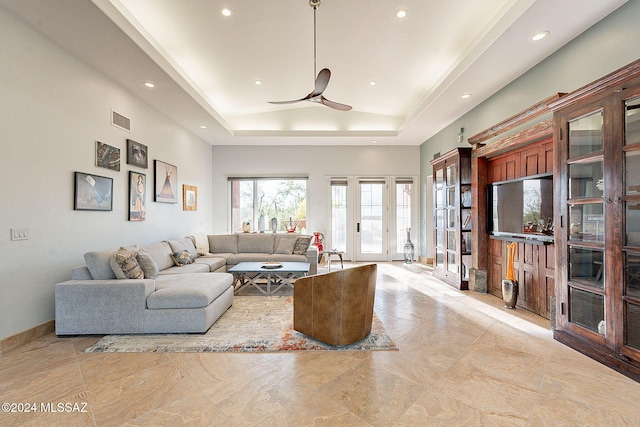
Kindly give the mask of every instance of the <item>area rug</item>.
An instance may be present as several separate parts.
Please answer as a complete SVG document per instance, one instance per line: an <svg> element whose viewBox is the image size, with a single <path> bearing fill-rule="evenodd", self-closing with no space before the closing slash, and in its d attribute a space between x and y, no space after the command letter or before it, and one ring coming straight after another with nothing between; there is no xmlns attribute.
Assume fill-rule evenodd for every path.
<svg viewBox="0 0 640 427"><path fill-rule="evenodd" d="M95 344L85 349L84 353L105 352L278 352L301 351L354 351L399 350L388 334L379 318L374 314L371 335L360 341L346 346L335 346L326 344L293 330L293 296L235 296L232 307L224 313L205 334L155 334L133 335L109 335L102 338Z"/></svg>

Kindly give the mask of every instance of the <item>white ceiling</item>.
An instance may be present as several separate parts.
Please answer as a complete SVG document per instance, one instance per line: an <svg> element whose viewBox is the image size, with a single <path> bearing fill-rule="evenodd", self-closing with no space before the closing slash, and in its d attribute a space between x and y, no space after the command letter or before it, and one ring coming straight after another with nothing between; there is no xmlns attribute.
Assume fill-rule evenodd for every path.
<svg viewBox="0 0 640 427"><path fill-rule="evenodd" d="M13 0L0 0L0 5L19 16L87 62L102 71L212 144L362 144L419 145L626 2L626 0L395 0L323 0L317 11L317 70L327 67L333 74L324 95L330 100L354 106L348 113L307 102L275 106L266 102L304 98L314 87L313 11L307 0ZM544 30L551 34L539 42L531 41L531 35ZM395 10L407 9L406 18L396 18ZM232 16L222 17L221 7L230 7ZM152 80L157 86L148 90L141 83ZM461 99L462 93L472 93L470 99Z"/></svg>

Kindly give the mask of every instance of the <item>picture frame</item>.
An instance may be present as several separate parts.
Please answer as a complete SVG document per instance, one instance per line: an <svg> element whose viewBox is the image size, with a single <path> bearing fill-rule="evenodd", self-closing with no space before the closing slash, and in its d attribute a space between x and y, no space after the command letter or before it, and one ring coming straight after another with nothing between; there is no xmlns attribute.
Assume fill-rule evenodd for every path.
<svg viewBox="0 0 640 427"><path fill-rule="evenodd" d="M129 171L129 221L144 221L146 218L146 195L147 191L146 178L145 174L133 171Z"/></svg>
<svg viewBox="0 0 640 427"><path fill-rule="evenodd" d="M183 185L183 211L197 211L197 187L189 185Z"/></svg>
<svg viewBox="0 0 640 427"><path fill-rule="evenodd" d="M74 172L74 210L97 211L112 211L113 178L80 172Z"/></svg>
<svg viewBox="0 0 640 427"><path fill-rule="evenodd" d="M103 143L99 141L96 141L95 152L95 162L96 166L106 168L111 170L120 171L120 149L116 147Z"/></svg>
<svg viewBox="0 0 640 427"><path fill-rule="evenodd" d="M154 160L154 198L155 202L176 204L178 203L177 186L177 167L159 160Z"/></svg>
<svg viewBox="0 0 640 427"><path fill-rule="evenodd" d="M130 139L127 139L127 164L146 169L148 168L148 147L145 145Z"/></svg>

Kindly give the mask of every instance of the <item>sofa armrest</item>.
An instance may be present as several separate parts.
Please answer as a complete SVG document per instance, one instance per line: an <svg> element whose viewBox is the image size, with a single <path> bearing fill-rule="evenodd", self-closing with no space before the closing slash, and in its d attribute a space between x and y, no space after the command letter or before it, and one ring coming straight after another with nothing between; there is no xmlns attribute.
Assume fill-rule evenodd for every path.
<svg viewBox="0 0 640 427"><path fill-rule="evenodd" d="M307 259L310 265L309 272L310 275L316 275L318 270L318 260L319 262L318 255L319 255L317 246L311 245L308 249L306 253Z"/></svg>
<svg viewBox="0 0 640 427"><path fill-rule="evenodd" d="M146 307L146 299L155 289L155 279L123 279L121 280L70 280L55 285L55 322L57 335L94 334L135 333L142 333L144 324L144 311Z"/></svg>

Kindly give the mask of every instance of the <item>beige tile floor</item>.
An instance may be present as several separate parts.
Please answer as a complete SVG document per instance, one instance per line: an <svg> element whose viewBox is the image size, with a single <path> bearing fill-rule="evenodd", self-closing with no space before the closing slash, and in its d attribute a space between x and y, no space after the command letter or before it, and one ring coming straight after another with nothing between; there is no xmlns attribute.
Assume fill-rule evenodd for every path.
<svg viewBox="0 0 640 427"><path fill-rule="evenodd" d="M178 426L322 426L640 426L640 384L552 340L548 321L523 310L506 310L498 297L457 291L433 278L426 267L417 264L380 263L375 310L400 348L399 352L298 352L271 354L85 354L81 351L98 338L94 337L58 338L52 334L1 356L0 361L0 393L2 402L35 403L39 413L0 413L0 425L71 426ZM41 412L40 403L76 403L69 408L86 412Z"/></svg>

